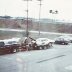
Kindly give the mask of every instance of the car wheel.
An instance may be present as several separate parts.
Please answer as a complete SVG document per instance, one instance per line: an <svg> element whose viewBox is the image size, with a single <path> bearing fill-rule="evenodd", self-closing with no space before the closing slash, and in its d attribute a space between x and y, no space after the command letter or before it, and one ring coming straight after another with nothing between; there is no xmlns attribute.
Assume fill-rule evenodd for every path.
<svg viewBox="0 0 72 72"><path fill-rule="evenodd" d="M72 43L72 40L69 41Z"/></svg>
<svg viewBox="0 0 72 72"><path fill-rule="evenodd" d="M64 41L62 44L63 45L65 45Z"/></svg>
<svg viewBox="0 0 72 72"><path fill-rule="evenodd" d="M65 43L65 45L68 45L68 43Z"/></svg>
<svg viewBox="0 0 72 72"><path fill-rule="evenodd" d="M39 46L39 50L42 50L44 47L43 46Z"/></svg>
<svg viewBox="0 0 72 72"><path fill-rule="evenodd" d="M49 43L48 46L51 47L52 45L52 43Z"/></svg>
<svg viewBox="0 0 72 72"><path fill-rule="evenodd" d="M16 52L16 49L13 49L13 52Z"/></svg>
<svg viewBox="0 0 72 72"><path fill-rule="evenodd" d="M45 46L44 45L44 49L47 49L49 47Z"/></svg>
<svg viewBox="0 0 72 72"><path fill-rule="evenodd" d="M49 47L49 45L46 45L45 48L48 49Z"/></svg>

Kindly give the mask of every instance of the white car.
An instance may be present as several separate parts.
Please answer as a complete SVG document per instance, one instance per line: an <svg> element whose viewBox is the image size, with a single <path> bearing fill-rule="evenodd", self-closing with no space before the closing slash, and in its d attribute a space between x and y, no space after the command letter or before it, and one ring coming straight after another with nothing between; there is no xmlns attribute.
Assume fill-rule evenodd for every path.
<svg viewBox="0 0 72 72"><path fill-rule="evenodd" d="M55 41L47 38L37 38L39 39L35 39L37 40L33 42L36 43L37 48L40 49L46 49L50 47L51 47L54 42Z"/></svg>

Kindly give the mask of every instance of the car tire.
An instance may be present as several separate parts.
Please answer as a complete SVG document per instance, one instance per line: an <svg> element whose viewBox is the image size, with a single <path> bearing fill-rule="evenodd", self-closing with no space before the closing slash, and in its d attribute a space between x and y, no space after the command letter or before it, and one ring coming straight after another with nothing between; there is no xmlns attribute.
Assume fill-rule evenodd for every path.
<svg viewBox="0 0 72 72"><path fill-rule="evenodd" d="M46 45L45 48L48 49L49 47L49 45Z"/></svg>
<svg viewBox="0 0 72 72"><path fill-rule="evenodd" d="M39 45L39 50L42 50L44 48L40 46Z"/></svg>
<svg viewBox="0 0 72 72"><path fill-rule="evenodd" d="M44 46L43 50L44 48L44 50L48 48L47 46Z"/></svg>
<svg viewBox="0 0 72 72"><path fill-rule="evenodd" d="M48 47L52 47L52 43L50 43L49 42Z"/></svg>
<svg viewBox="0 0 72 72"><path fill-rule="evenodd" d="M68 43L65 43L65 45L68 45Z"/></svg>

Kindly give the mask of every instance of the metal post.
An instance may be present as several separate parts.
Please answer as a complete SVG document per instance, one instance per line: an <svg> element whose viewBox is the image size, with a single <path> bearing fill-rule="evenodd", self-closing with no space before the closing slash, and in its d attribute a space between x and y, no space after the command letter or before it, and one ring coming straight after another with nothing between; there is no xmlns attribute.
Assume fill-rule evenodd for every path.
<svg viewBox="0 0 72 72"><path fill-rule="evenodd" d="M38 26L39 34L40 36L40 25L41 13L41 7L42 3L41 2L43 0L37 0L40 1L40 2L39 6L40 4L39 12L39 22Z"/></svg>
<svg viewBox="0 0 72 72"><path fill-rule="evenodd" d="M27 27L26 32L26 33L27 38L29 34L28 29L28 0L27 1L27 25L26 29Z"/></svg>
<svg viewBox="0 0 72 72"><path fill-rule="evenodd" d="M29 2L28 4L28 2L33 0L25 0L23 1L27 1L27 11L26 9L27 15L27 20L26 31L26 37L30 36L29 35L28 24L28 10L29 12L28 7Z"/></svg>

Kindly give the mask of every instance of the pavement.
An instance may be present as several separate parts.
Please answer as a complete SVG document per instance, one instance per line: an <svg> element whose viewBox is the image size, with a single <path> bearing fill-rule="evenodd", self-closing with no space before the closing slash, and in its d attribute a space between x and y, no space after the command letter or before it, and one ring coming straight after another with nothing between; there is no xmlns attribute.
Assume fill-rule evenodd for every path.
<svg viewBox="0 0 72 72"><path fill-rule="evenodd" d="M49 49L43 50L38 50L30 51L20 52L12 54L2 55L0 57L0 72L72 72L72 44L68 44L70 45L53 45L53 47Z"/></svg>

